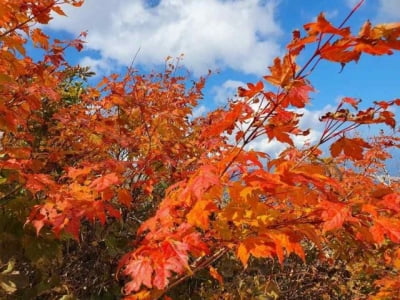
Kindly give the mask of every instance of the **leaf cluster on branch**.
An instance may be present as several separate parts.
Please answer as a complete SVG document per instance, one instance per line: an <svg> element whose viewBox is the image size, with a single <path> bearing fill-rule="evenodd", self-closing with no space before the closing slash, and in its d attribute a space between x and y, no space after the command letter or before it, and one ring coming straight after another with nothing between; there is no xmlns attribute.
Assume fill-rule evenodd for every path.
<svg viewBox="0 0 400 300"><path fill-rule="evenodd" d="M69 66L63 52L70 47L82 50L84 33L72 42L52 39L33 24L50 22L52 13L64 15L61 4L80 6L83 1L6 1L2 8L0 40L0 131L0 206L5 219L14 221L19 230L0 223L5 233L0 238L28 247L35 234L56 253L50 260L34 254L20 259L19 266L26 273L20 285L37 289L36 296L46 294L46 287L31 284L36 278L29 263L44 272L42 261L50 263L49 272L59 275L58 290L53 293L62 293L61 285L75 284L67 272L74 267L89 270L77 248L90 257L100 255L93 263L94 270L103 264L115 265L115 274L124 284L123 292L127 299L157 299L185 285L184 280L208 270L210 276L223 285L228 266L219 262L229 258L234 266L239 261L245 270L257 266L258 294L278 295L286 288L286 295L294 294L278 274L262 273L258 259L272 269L279 263L294 272L314 271L316 277L303 276L300 282L316 284L337 264L334 295L371 295L371 299L393 298L399 291L400 196L399 181L380 182L376 176L383 169L392 149L400 146L393 107L400 105L400 100L377 101L369 108L359 109L359 99L344 97L336 109L320 117L324 130L318 140L299 149L294 142L295 137L309 135L310 131L300 129L299 123L303 116L297 110L308 106L314 88L308 78L322 60L339 63L342 67L364 55L389 55L400 48L400 23L374 25L367 21L356 35L344 24L364 1L359 2L339 26L334 26L321 13L315 22L304 25L304 33L296 30L284 56L274 60L269 73L259 81L238 89L238 98L229 102L225 109L217 109L204 117L190 118L201 97L206 78L201 78L188 87L186 76L180 76L175 63L167 59L165 72L142 75L131 67L123 75L113 74L105 78L96 86L90 86L85 80L93 74L86 68ZM17 289L9 274L13 272L13 255L1 247L0 260L6 267L0 275L0 284L5 293L12 295ZM268 143L275 140L288 145L276 158L250 148L256 139ZM355 134L355 130L365 124L384 124L392 130L391 134L382 133L368 139ZM44 51L42 59L35 62L25 50L27 40ZM241 283L231 279L230 289L221 291L225 300L235 296L232 285L237 282L239 297L255 296L241 290ZM305 47L315 47L314 53L302 67L295 62ZM96 276L84 289L108 285L111 277L99 280ZM321 147L329 143L330 154L324 153ZM74 256L69 263L63 256ZM244 275L243 282L249 282L249 275ZM351 277L353 286L345 282Z"/></svg>

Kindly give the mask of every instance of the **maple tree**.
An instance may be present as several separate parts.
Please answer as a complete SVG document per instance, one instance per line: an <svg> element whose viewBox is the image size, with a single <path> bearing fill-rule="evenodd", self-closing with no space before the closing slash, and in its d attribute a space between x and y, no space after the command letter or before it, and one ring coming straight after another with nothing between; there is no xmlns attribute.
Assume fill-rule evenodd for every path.
<svg viewBox="0 0 400 300"><path fill-rule="evenodd" d="M156 299L204 269L220 284L224 282L221 258L237 258L245 269L257 259L275 259L281 264L294 256L305 262L311 250L316 249L319 261L333 264L348 261L348 268L355 278L369 264L368 275L373 273L371 299L389 298L399 294L400 184L396 179L381 183L376 176L384 166L392 148L400 147L400 139L392 106L400 106L400 100L377 101L369 108L359 110L359 100L345 96L335 110L320 117L325 129L316 143L296 148L294 136L307 136L309 132L298 127L302 116L297 109L307 107L314 88L307 78L323 59L342 65L361 59L362 54L389 55L400 48L400 23L373 25L367 21L356 35L343 25L364 1L357 4L342 24L336 27L320 14L315 22L304 25L305 35L296 30L284 56L273 61L270 72L259 81L238 89L238 97L224 109L217 109L204 117L188 118L201 98L206 78L201 78L187 89L186 77L177 75L175 64L168 59L165 72L142 75L130 67L124 75L111 75L92 88L84 80L92 74L85 68L70 66L63 56L66 47L83 48L83 35L72 41L51 40L40 28L31 26L36 22L46 24L51 20L51 12L64 15L61 5L81 5L82 1L21 1L5 1L2 7L0 41L0 94L3 100L0 106L1 145L0 202L6 220L15 220L28 231L33 228L38 239L51 231L60 240L72 238L84 244L84 234L96 236L91 243L98 245L108 235L117 238L117 219L134 229L134 249L128 249L127 241L115 254L127 253L119 260L118 277L125 281L124 292L126 299ZM276 158L250 148L255 139L285 143L288 147ZM365 124L384 124L394 132L369 138L355 135L354 130ZM35 62L25 51L27 40L43 51L43 59ZM296 59L306 47L315 46L315 51L303 66L296 65ZM7 254L7 268L0 276L1 283L13 269L12 254ZM144 205L146 219L134 223L129 219L138 217ZM96 227L111 229L97 241ZM15 287L5 283L2 287L9 293L15 292ZM328 155L320 148L330 142ZM4 234L2 240L13 240Z"/></svg>

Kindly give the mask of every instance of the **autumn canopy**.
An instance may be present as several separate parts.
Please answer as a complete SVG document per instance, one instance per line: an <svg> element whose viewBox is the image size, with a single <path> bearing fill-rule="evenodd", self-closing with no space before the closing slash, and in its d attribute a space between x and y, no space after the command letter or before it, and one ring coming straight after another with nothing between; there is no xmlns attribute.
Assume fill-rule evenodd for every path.
<svg viewBox="0 0 400 300"><path fill-rule="evenodd" d="M87 68L70 65L64 55L66 49L75 48L79 51L83 48L85 34L72 41L55 40L45 34L45 26L34 26L51 22L51 14L64 15L63 5L83 5L79 0L5 0L0 5L0 268L0 295L18 295L26 299L38 297L102 295L105 286L119 285L126 299L152 299L173 297L171 291L202 272L222 287L224 283L223 259L239 260L243 271L258 259L283 264L291 257L297 257L305 267L313 254L315 261L332 266L347 262L347 278L368 282L368 288L353 287L351 297L369 296L373 299L395 299L400 293L400 182L389 176L384 180L378 180L392 149L399 148L400 138L393 107L400 106L400 99L378 100L370 107L359 109L360 99L345 96L335 110L320 116L323 132L317 142L298 148L293 141L296 136L307 136L310 132L299 127L302 116L297 110L309 106L314 88L307 76L317 71L321 59L339 64L345 70L346 64L357 62L365 55L389 55L400 49L400 23L374 25L367 21L357 33L345 25L333 26L322 13L313 22L294 32L285 55L276 58L263 78L238 89L238 97L228 103L224 109L216 109L204 117L192 118L192 111L201 99L207 76L190 85L185 77L177 76L175 63L169 59L164 72L144 75L130 67L125 74L113 74L91 87L85 80L93 74ZM78 273L86 268L102 273L97 264L100 257L109 268L105 277L92 285L84 282L86 295L73 288ZM267 153L252 150L251 143L257 139L267 143L278 140L288 146L276 158ZM366 137L356 131L366 124L388 128L376 136ZM296 60L306 46L315 50L304 65L297 65ZM33 59L27 49L29 42L44 53L39 60ZM236 289L224 288L224 299L236 299ZM263 290L267 295L271 289L271 279ZM83 264L85 260L98 259L88 267ZM363 1L359 1L349 16L355 13ZM119 289L110 292L120 295Z"/></svg>

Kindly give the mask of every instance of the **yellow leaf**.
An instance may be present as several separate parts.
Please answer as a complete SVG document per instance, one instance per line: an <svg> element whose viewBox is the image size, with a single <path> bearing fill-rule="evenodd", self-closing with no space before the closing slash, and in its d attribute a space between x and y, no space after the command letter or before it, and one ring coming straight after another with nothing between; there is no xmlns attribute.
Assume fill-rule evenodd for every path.
<svg viewBox="0 0 400 300"><path fill-rule="evenodd" d="M192 210L188 213L187 218L189 223L203 229L208 229L209 225L209 217L212 212L216 211L217 208L213 201L205 199L206 200L197 201Z"/></svg>
<svg viewBox="0 0 400 300"><path fill-rule="evenodd" d="M238 248L237 251L237 256L241 261L244 267L247 267L248 260L250 256L250 254L245 244L243 243L241 243Z"/></svg>

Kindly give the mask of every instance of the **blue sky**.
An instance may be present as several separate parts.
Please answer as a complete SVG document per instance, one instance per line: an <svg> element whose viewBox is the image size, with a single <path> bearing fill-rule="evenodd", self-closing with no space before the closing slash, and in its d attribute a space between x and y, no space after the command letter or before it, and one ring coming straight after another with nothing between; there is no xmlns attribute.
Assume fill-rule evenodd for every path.
<svg viewBox="0 0 400 300"><path fill-rule="evenodd" d="M314 20L320 12L325 12L327 18L337 26L349 12L357 1L352 0L169 0L87 0L81 8L64 7L68 18L57 16L45 29L54 37L73 38L83 31L88 31L86 50L78 54L74 53L70 54L70 60L85 66L90 66L98 74L97 78L115 72L120 72L130 64L139 48L134 66L144 71L155 69L164 64L164 59L168 56L176 57L184 53L183 63L194 78L204 74L210 69L218 74L211 77L206 85L204 101L195 110L196 115L226 103L226 99L234 96L237 87L247 82L255 82L268 73L267 68L274 57L283 54L285 45L290 40L292 30ZM367 105L370 101L397 98L400 94L400 55L396 54L388 57L362 57L358 64L350 64L340 73L340 65L322 62L309 79L318 92L313 94L312 104L304 111L305 115L302 126L315 129L309 140L316 139L322 126L318 121L319 116L336 105L340 97L347 96L361 98ZM366 0L360 10L353 16L348 24L356 33L367 18L374 23L400 21L400 0ZM261 150L278 151L281 146L271 143L258 145ZM298 59L300 64L307 59L311 49Z"/></svg>
<svg viewBox="0 0 400 300"><path fill-rule="evenodd" d="M283 53L285 44L290 40L292 30L312 21L322 10L334 24L340 23L356 0L262 0L87 0L81 8L64 8L69 17L57 17L50 24L51 36L72 38L87 30L88 32L86 51L72 56L71 60L82 65L90 65L99 77L122 69L131 63L137 51L136 67L148 71L163 65L165 57L185 55L183 62L194 78L204 74L210 69L219 74L212 77L207 86L206 105L211 108L216 104L224 103L226 96L233 96L236 86L242 82L254 81L268 73L267 68L274 57ZM344 71L339 74L340 66L324 62L310 78L319 92L313 97L325 99L314 104L316 108L322 108L324 104L344 95L367 98L398 95L400 64L399 55L388 57L365 57L356 65L348 65ZM353 16L348 24L357 32L364 20L369 19L373 22L388 22L400 20L400 0L366 0L362 8ZM307 52L299 59L300 63L307 59Z"/></svg>

